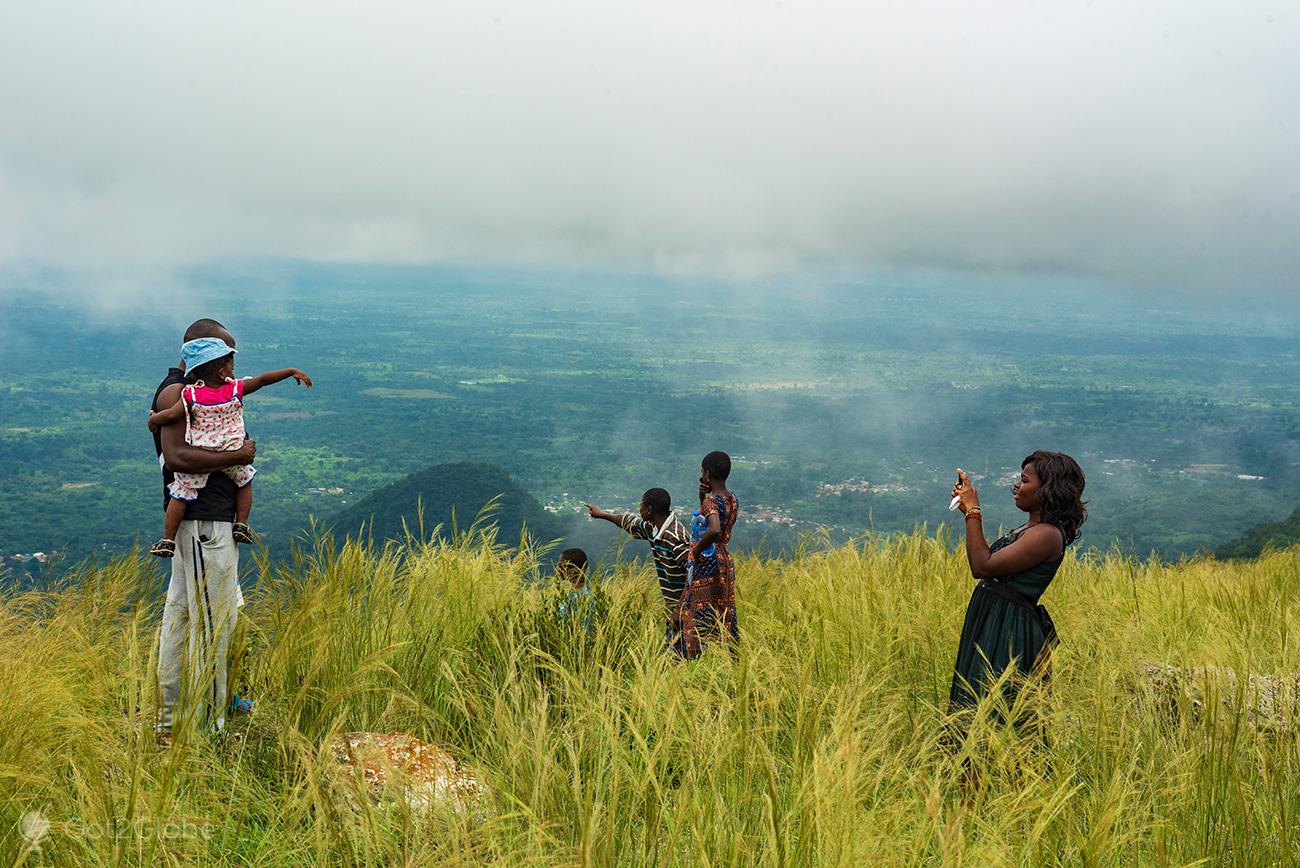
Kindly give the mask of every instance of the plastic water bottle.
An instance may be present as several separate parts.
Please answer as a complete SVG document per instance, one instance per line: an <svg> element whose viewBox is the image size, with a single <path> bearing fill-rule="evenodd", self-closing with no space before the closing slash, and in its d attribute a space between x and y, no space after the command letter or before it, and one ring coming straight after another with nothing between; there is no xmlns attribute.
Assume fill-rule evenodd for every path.
<svg viewBox="0 0 1300 868"><path fill-rule="evenodd" d="M707 520L698 509L693 514L691 521L691 534L693 542L698 542L707 531L708 527ZM714 556L715 552L715 545L711 544L709 547L701 552L701 556L705 558L710 558Z"/></svg>

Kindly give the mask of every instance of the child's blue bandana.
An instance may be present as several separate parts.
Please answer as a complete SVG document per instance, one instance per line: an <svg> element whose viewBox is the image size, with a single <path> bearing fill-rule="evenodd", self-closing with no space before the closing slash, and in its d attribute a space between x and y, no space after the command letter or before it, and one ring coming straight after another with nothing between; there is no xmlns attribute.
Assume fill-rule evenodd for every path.
<svg viewBox="0 0 1300 868"><path fill-rule="evenodd" d="M237 351L220 339L213 337L202 337L182 343L181 356L187 373L191 373L203 364L220 359Z"/></svg>

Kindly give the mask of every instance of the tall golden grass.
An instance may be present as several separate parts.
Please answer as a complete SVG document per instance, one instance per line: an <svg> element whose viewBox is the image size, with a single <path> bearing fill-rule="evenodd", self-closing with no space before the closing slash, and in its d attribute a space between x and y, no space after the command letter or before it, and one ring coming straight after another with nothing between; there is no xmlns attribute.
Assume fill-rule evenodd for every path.
<svg viewBox="0 0 1300 868"><path fill-rule="evenodd" d="M918 533L780 558L741 557L738 567L742 644L737 655L714 651L689 665L665 657L655 581L648 565L615 564L598 588L592 634L555 615L560 591L536 580L538 552L503 548L478 529L449 544L378 547L327 542L281 569L260 563L234 648L234 685L258 702L252 719L232 721L223 737L183 731L169 749L152 739L155 653L163 576L138 556L84 568L54 591L11 593L0 601L0 854L17 864L211 864L866 865L870 864L1073 865L1288 865L1300 859L1300 744L1295 733L1252 728L1243 714L1211 700L1200 715L1162 701L1135 674L1145 661L1269 673L1300 669L1300 548L1241 563L1139 561L1119 555L1067 560L1045 599L1062 634L1051 690L1040 700L1050 735L1046 745L1025 741L983 713L960 749L942 748L950 673L971 580L950 539ZM491 788L483 810L412 815L400 805L348 809L327 784L328 740L340 730L404 731L447 748ZM979 770L979 787L961 785L965 761Z"/></svg>

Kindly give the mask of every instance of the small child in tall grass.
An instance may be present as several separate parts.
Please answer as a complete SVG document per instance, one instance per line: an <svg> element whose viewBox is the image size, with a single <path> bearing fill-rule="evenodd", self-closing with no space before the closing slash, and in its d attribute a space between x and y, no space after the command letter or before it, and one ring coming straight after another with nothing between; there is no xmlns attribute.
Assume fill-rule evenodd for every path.
<svg viewBox="0 0 1300 868"><path fill-rule="evenodd" d="M236 351L219 338L205 337L187 342L181 349L189 381L182 391L180 400L170 407L150 414L148 426L153 431L182 420L186 421L186 442L191 445L221 451L230 451L240 448L245 439L243 399L265 386L291 378L310 388L313 383L308 375L295 368L281 369L242 379L234 379L234 358ZM150 548L150 554L169 559L175 555L175 538L186 511L186 504L196 499L200 490L206 486L209 475L176 472L169 487L163 536ZM250 543L254 541L248 521L252 505L252 481L256 471L252 465L238 465L222 470L236 483L235 514L232 535L236 542Z"/></svg>
<svg viewBox="0 0 1300 868"><path fill-rule="evenodd" d="M564 596L557 614L561 620L581 618L582 629L586 632L591 633L592 608L591 591L587 578L588 558L586 552L579 548L569 548L562 552L555 566L555 574L557 578L568 583L571 588Z"/></svg>

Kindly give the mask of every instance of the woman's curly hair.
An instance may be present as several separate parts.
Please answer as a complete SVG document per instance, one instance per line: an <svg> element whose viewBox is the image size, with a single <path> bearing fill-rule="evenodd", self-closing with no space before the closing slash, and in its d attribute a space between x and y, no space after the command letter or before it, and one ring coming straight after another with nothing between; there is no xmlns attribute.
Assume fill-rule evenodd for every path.
<svg viewBox="0 0 1300 868"><path fill-rule="evenodd" d="M1079 464L1070 456L1063 453L1039 450L1026 457L1022 462L1022 468L1032 463L1040 482L1041 521L1058 526L1065 536L1066 546L1079 539L1080 528L1087 518L1086 502L1081 498L1085 487L1085 476Z"/></svg>

